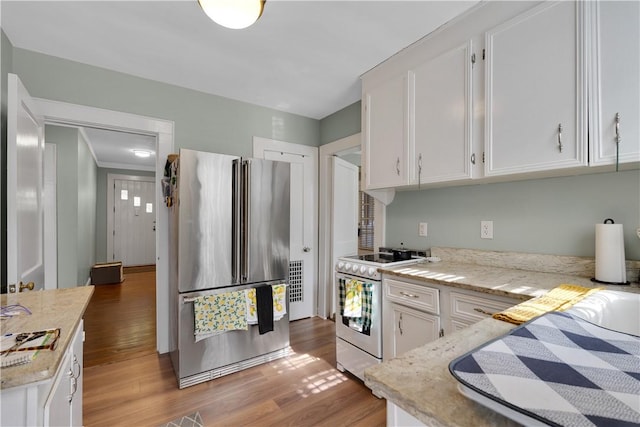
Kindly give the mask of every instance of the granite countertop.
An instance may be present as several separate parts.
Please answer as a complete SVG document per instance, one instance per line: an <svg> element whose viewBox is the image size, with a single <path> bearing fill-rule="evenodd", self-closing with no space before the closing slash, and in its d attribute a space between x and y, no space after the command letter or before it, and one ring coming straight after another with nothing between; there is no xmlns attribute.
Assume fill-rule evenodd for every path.
<svg viewBox="0 0 640 427"><path fill-rule="evenodd" d="M0 321L0 330L2 334L35 331L52 328L61 328L61 334L55 350L51 351L41 351L34 360L27 364L3 368L0 368L0 389L4 390L9 388L34 384L49 380L54 376L73 337L72 335L83 316L93 292L93 285L75 288L37 291L0 295L0 302L2 306L20 304L28 308L32 312L31 316L24 314Z"/></svg>
<svg viewBox="0 0 640 427"><path fill-rule="evenodd" d="M365 370L365 382L375 394L384 397L429 426L514 426L520 425L464 397L457 389L458 383L449 372L448 366L451 361L486 342L505 334L517 325L489 318L394 358ZM424 262L410 266L378 269L387 277L394 276L420 282L443 285L525 300L540 295L561 284L573 284L589 287L599 286L585 276L555 272L528 271L516 268L508 268L491 265L481 265L450 260L433 263ZM629 286L605 286L609 289L640 293L638 282ZM573 265L575 259L561 260ZM556 271L562 268L548 268Z"/></svg>
<svg viewBox="0 0 640 427"><path fill-rule="evenodd" d="M502 296L525 300L541 295L561 284L573 284L588 287L597 287L602 285L592 282L590 278L567 274L542 272L455 262L443 261L434 263L426 262L405 266L378 269L387 276L392 276L438 284ZM605 286L609 289L632 292L640 292L639 284L635 283L630 286Z"/></svg>

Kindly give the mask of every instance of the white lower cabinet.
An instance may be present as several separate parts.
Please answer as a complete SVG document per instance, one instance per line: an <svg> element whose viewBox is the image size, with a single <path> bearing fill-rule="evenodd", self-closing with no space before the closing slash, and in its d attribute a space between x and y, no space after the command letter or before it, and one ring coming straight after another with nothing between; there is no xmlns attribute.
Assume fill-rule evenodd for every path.
<svg viewBox="0 0 640 427"><path fill-rule="evenodd" d="M2 390L1 397L2 420L1 425L46 426L82 426L82 378L83 342L83 320L74 332L73 338L63 357L60 367L53 378L49 381L35 385L30 385Z"/></svg>
<svg viewBox="0 0 640 427"><path fill-rule="evenodd" d="M440 329L440 317L394 303L390 305L392 313L393 325L393 333L391 337L388 356L392 358L408 351L426 344L438 338ZM387 353L383 351L386 359Z"/></svg>
<svg viewBox="0 0 640 427"><path fill-rule="evenodd" d="M384 292L383 307L383 360L387 360L439 338L441 329L440 318L439 290L434 288L392 279L383 279Z"/></svg>
<svg viewBox="0 0 640 427"><path fill-rule="evenodd" d="M390 401L387 401L387 427L421 427L426 425L422 422Z"/></svg>
<svg viewBox="0 0 640 427"><path fill-rule="evenodd" d="M400 279L383 276L383 360L386 361L408 351L426 344L438 338L465 328L494 314L519 303L518 299L448 286L419 280Z"/></svg>
<svg viewBox="0 0 640 427"><path fill-rule="evenodd" d="M478 292L470 291L459 291L450 291L448 295L449 303L449 314L447 318L446 332L448 333L457 331L486 318L490 317L494 314L519 303L520 301L512 298L490 295Z"/></svg>
<svg viewBox="0 0 640 427"><path fill-rule="evenodd" d="M83 331L83 321L81 321L80 326L76 331L71 345L66 354L60 369L54 380L54 382L44 407L44 426L82 426L82 389Z"/></svg>

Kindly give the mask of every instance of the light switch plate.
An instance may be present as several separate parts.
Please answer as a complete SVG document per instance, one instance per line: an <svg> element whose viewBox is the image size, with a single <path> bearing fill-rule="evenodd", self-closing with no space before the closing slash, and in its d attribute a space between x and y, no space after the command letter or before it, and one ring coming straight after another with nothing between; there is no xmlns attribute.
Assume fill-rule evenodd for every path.
<svg viewBox="0 0 640 427"><path fill-rule="evenodd" d="M427 237L428 233L428 223L424 222L420 222L422 223L419 223L419 236L423 237Z"/></svg>

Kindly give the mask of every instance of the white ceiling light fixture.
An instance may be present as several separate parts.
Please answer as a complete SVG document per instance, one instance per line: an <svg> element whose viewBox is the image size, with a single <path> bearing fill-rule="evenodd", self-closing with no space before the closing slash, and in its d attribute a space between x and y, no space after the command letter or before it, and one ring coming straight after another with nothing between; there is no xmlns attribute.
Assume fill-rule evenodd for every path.
<svg viewBox="0 0 640 427"><path fill-rule="evenodd" d="M135 150L132 150L135 156L142 158L147 158L151 156L151 152L147 150L133 149Z"/></svg>
<svg viewBox="0 0 640 427"><path fill-rule="evenodd" d="M265 0L197 0L200 6L210 19L222 26L232 29L241 29L249 27L259 19L263 11Z"/></svg>

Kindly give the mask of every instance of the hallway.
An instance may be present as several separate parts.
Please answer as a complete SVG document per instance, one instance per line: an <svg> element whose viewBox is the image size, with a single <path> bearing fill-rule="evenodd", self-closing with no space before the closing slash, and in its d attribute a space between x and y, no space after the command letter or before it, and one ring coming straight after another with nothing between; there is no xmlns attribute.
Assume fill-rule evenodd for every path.
<svg viewBox="0 0 640 427"><path fill-rule="evenodd" d="M108 284L95 286L94 293L85 313L84 320L85 337L84 350L84 368L131 359L156 352L156 314L155 283L156 277L155 268L151 267L135 267L125 268L124 272L125 280L119 284Z"/></svg>

